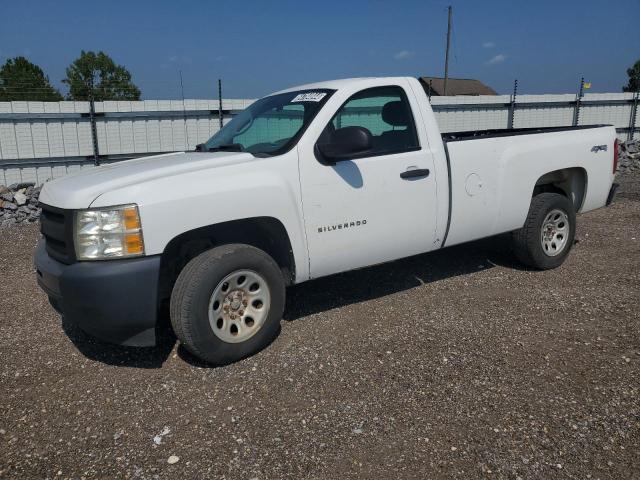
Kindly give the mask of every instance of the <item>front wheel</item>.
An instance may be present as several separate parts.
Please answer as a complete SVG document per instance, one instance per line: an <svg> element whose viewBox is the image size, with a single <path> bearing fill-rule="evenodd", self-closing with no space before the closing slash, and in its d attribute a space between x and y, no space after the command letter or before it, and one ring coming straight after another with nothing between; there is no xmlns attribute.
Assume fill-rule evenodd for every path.
<svg viewBox="0 0 640 480"><path fill-rule="evenodd" d="M542 193L533 197L525 224L521 229L513 232L512 236L515 254L520 261L527 266L542 270L556 268L564 262L574 242L576 219L576 215L572 202L565 196L555 193Z"/></svg>
<svg viewBox="0 0 640 480"><path fill-rule="evenodd" d="M277 336L284 307L285 289L283 277L280 269L273 259L263 251L248 245L234 244L217 247L200 254L188 263L178 277L171 296L171 322L177 337L189 351L204 361L218 365L228 364L253 354L265 347Z"/></svg>

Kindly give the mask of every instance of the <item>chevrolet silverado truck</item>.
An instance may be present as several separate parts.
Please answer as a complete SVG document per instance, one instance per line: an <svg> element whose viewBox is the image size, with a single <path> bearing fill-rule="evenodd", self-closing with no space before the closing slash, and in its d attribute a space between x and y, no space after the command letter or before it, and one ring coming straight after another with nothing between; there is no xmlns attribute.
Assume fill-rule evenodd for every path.
<svg viewBox="0 0 640 480"><path fill-rule="evenodd" d="M510 232L516 256L528 267L544 270L561 266L574 242L577 214L608 205L614 196L617 155L616 131L611 125L479 131L441 134L427 96L416 78L352 78L285 89L255 102L194 151L165 154L114 163L47 182L40 195L42 237L35 255L37 280L57 310L92 336L120 345L151 346L155 344L161 311L168 312L177 338L188 350L208 363L226 364L247 356L267 346L278 335L287 286L321 277Z"/></svg>

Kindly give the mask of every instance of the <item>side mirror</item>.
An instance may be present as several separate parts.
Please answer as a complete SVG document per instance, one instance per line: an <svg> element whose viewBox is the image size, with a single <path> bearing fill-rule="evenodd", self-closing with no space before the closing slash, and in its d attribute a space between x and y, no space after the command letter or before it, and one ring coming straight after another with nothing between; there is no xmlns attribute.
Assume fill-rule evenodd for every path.
<svg viewBox="0 0 640 480"><path fill-rule="evenodd" d="M317 147L322 157L332 162L348 159L367 152L372 149L372 136L370 131L366 128L355 126L351 126L338 129L331 133L326 143L318 144Z"/></svg>

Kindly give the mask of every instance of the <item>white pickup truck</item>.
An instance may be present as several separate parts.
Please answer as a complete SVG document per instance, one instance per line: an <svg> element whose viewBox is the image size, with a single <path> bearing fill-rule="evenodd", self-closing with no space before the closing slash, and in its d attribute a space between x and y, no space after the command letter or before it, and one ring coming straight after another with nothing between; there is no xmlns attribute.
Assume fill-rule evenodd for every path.
<svg viewBox="0 0 640 480"><path fill-rule="evenodd" d="M256 101L195 150L124 161L71 175L46 183L40 195L42 239L36 253L37 280L56 308L90 334L113 343L137 346L155 345L159 313L168 306L174 332L186 348L206 362L225 364L249 355L268 345L277 335L285 304L285 287L315 278L405 257L511 231L516 256L531 268L548 269L561 265L574 243L576 214L605 206L612 201L617 158L616 133L612 125L483 131L441 134L426 94L417 79L403 77L336 80L291 88Z"/></svg>

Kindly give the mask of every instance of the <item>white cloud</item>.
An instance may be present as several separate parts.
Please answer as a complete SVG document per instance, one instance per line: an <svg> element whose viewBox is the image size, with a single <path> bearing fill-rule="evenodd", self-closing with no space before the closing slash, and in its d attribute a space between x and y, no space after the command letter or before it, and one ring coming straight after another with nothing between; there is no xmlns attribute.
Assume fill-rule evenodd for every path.
<svg viewBox="0 0 640 480"><path fill-rule="evenodd" d="M184 56L175 55L168 57L167 62L170 63L186 64L188 65L192 64L192 58L187 56Z"/></svg>
<svg viewBox="0 0 640 480"><path fill-rule="evenodd" d="M486 62L484 62L488 65L490 65L502 63L506 60L507 56L504 54L498 54L493 57Z"/></svg>
<svg viewBox="0 0 640 480"><path fill-rule="evenodd" d="M401 50L393 55L394 60L404 60L412 57L415 54L411 51L405 50Z"/></svg>
<svg viewBox="0 0 640 480"><path fill-rule="evenodd" d="M495 47L495 43L490 41L486 42L485 41L482 45L483 48L493 48Z"/></svg>

